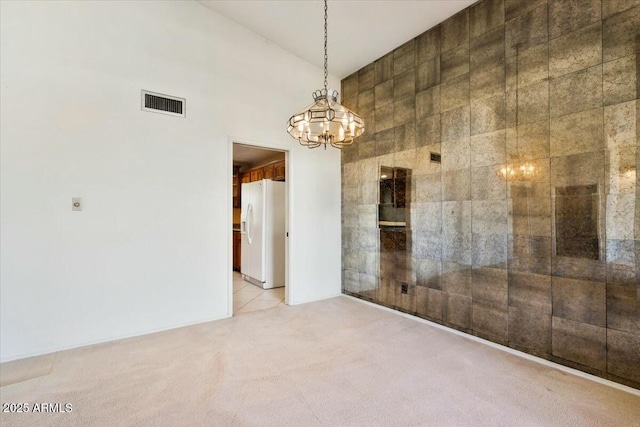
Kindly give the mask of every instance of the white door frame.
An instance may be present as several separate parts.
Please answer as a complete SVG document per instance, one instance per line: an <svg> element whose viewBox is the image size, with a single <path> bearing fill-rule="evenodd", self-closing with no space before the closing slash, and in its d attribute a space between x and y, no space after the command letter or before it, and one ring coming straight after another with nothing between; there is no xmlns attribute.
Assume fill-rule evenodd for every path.
<svg viewBox="0 0 640 427"><path fill-rule="evenodd" d="M233 232L232 228L233 216L233 144L236 143L259 148L281 151L285 153L285 168L286 173L285 188L285 230L286 234L285 243L285 304L289 303L291 291L290 276L290 257L289 244L290 204L291 175L289 172L292 158L289 146L279 145L262 141L257 141L238 137L228 136L228 152L227 171L228 183L227 181L228 195L227 203L228 209L227 225L228 257L227 269L228 279L228 317L233 317L233 311Z"/></svg>

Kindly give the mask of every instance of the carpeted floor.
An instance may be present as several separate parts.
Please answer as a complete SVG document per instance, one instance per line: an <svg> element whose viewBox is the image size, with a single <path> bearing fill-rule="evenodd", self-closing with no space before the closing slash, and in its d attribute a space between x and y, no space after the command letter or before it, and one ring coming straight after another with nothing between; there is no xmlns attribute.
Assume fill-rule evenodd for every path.
<svg viewBox="0 0 640 427"><path fill-rule="evenodd" d="M1 426L85 425L98 426L140 425L145 426L257 425L274 426L575 426L640 426L640 396L635 395L545 366L398 315L377 309L342 296L328 300L297 306L283 306L239 315L234 318L2 364L0 368L0 400L4 403L71 403L72 413L1 413Z"/></svg>

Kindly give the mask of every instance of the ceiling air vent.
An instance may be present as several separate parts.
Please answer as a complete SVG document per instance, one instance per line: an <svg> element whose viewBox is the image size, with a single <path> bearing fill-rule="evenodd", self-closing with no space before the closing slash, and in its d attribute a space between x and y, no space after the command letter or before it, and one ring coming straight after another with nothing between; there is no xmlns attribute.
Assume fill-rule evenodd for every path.
<svg viewBox="0 0 640 427"><path fill-rule="evenodd" d="M185 117L185 107L186 99L175 97L143 90L142 91L142 110L166 114L174 116Z"/></svg>

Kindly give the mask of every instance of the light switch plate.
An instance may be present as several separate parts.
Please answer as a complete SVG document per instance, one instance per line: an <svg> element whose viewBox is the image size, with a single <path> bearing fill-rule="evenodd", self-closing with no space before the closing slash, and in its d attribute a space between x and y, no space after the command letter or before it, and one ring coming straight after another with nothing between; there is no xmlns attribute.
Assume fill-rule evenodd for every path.
<svg viewBox="0 0 640 427"><path fill-rule="evenodd" d="M78 197L74 197L73 199L72 197L72 210L75 211L82 211L83 209L82 203L82 199Z"/></svg>

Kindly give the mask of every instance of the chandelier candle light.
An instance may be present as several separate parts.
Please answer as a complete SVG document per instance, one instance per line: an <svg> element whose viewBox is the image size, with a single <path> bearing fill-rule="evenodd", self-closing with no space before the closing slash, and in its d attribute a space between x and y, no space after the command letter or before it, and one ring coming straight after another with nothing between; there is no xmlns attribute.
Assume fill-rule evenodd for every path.
<svg viewBox="0 0 640 427"><path fill-rule="evenodd" d="M327 64L328 60L327 49L327 0L324 0L324 88L313 92L314 103L300 112L295 114L289 119L287 129L288 133L298 140L300 144L309 148L316 148L322 145L326 148L327 144L339 149L346 145L352 144L353 140L364 132L364 122L360 116L337 102L338 91L327 89L327 81L328 71Z"/></svg>

